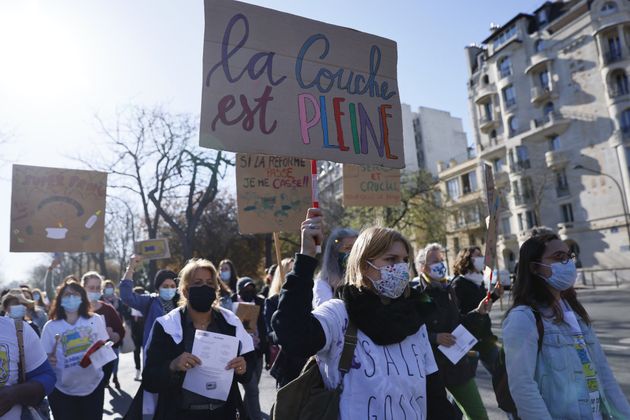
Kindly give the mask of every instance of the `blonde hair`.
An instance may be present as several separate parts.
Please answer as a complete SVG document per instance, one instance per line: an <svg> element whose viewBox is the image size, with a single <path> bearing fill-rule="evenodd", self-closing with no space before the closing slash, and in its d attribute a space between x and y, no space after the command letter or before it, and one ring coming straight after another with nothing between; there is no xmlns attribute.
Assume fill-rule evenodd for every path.
<svg viewBox="0 0 630 420"><path fill-rule="evenodd" d="M348 257L346 272L344 279L346 284L354 285L358 288L365 287L372 289L371 281L364 279L364 274L368 268L368 261L375 259L386 253L392 246L396 242L401 242L406 249L408 255L413 255L412 251L412 247L408 240L399 232L390 228L376 227L372 227L362 231L358 237Z"/></svg>
<svg viewBox="0 0 630 420"><path fill-rule="evenodd" d="M103 278L98 272L94 271L89 271L85 273L84 273L82 277L81 278L81 285L86 288L86 284L88 280L92 278L97 278L101 283L101 287L102 285L104 280Z"/></svg>
<svg viewBox="0 0 630 420"><path fill-rule="evenodd" d="M219 305L220 293L221 290L218 283L217 271L212 262L206 259L198 258L193 258L188 261L179 273L179 280L178 289L179 297L178 306L182 307L187 305L187 299L183 292L188 289L191 282L197 270L204 269L210 271L213 284L211 285L215 288L216 294L216 298L213 306Z"/></svg>
<svg viewBox="0 0 630 420"><path fill-rule="evenodd" d="M269 289L268 298L279 294L283 284L286 276L292 269L294 258L284 258L281 263L276 269Z"/></svg>

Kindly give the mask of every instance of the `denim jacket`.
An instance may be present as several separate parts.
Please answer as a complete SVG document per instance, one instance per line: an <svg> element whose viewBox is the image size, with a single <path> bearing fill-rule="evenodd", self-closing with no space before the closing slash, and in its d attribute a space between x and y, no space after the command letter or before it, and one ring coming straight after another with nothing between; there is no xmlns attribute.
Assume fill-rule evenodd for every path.
<svg viewBox="0 0 630 420"><path fill-rule="evenodd" d="M524 420L583 420L592 419L591 405L581 362L574 346L574 339L569 325L564 322L555 323L553 319L543 317L544 334L541 351L538 353L538 335L535 318L532 309L527 306L518 306L511 310L503 323L503 339L509 388L520 418ZM614 377L599 342L592 329L575 313L582 330L589 353L598 375L602 400L602 418L607 419L630 419L630 406Z"/></svg>

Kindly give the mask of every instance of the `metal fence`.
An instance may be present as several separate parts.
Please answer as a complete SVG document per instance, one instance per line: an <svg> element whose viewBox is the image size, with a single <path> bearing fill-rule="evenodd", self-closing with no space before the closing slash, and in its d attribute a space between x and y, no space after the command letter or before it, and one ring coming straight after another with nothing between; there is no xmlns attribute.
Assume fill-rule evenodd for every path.
<svg viewBox="0 0 630 420"><path fill-rule="evenodd" d="M593 288L600 286L608 286L613 284L617 287L624 283L630 282L630 267L624 267L620 268L611 269L607 268L591 269L578 269L578 282L581 282L585 286L590 286Z"/></svg>

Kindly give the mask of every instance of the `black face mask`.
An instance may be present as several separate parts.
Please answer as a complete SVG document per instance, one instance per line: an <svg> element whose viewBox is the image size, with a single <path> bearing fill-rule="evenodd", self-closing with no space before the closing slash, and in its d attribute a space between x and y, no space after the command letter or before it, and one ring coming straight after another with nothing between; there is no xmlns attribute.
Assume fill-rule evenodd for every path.
<svg viewBox="0 0 630 420"><path fill-rule="evenodd" d="M240 296L243 301L249 302L253 301L256 295L256 291L254 290L244 290L240 292Z"/></svg>
<svg viewBox="0 0 630 420"><path fill-rule="evenodd" d="M200 312L209 312L216 298L216 289L208 285L201 285L203 286L191 287L188 290L188 300L190 305L195 311Z"/></svg>

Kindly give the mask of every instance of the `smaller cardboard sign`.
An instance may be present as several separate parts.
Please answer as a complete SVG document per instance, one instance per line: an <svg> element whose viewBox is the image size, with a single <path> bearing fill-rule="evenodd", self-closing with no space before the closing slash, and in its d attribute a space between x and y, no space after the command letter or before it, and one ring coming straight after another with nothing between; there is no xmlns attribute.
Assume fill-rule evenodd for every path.
<svg viewBox="0 0 630 420"><path fill-rule="evenodd" d="M373 165L359 165L343 164L343 200L344 206L395 206L400 205L401 201L400 182L400 170Z"/></svg>
<svg viewBox="0 0 630 420"><path fill-rule="evenodd" d="M236 163L237 198L239 232L245 234L283 232L298 232L307 210L311 204L311 185L310 162L305 159L273 156L237 154Z"/></svg>
<svg viewBox="0 0 630 420"><path fill-rule="evenodd" d="M163 239L152 239L141 241L135 243L135 254L141 256L147 260L163 259L170 258L170 252L168 243L167 239L161 238Z"/></svg>
<svg viewBox="0 0 630 420"><path fill-rule="evenodd" d="M257 325L258 317L260 313L260 307L253 303L239 302L235 303L233 308L234 312L241 321L244 327L248 333L253 334L257 334Z"/></svg>

